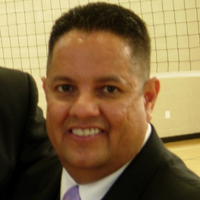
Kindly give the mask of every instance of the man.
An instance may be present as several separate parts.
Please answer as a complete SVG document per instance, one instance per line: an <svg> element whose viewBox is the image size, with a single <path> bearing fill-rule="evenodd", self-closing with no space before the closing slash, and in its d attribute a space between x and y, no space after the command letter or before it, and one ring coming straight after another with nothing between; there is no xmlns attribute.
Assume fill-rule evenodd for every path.
<svg viewBox="0 0 200 200"><path fill-rule="evenodd" d="M149 78L150 70L150 39L144 23L139 17L132 12L119 6L105 3L93 3L81 7L77 7L62 15L55 23L50 36L47 69L47 77L43 79L43 86L45 91L47 103L47 130L50 139L64 168L62 174L59 174L61 169L57 161L48 163L50 171L53 166L61 181L60 189L57 193L61 199L65 199L66 191L72 187L79 192L80 200L128 200L173 200L177 199L186 200L199 200L200 194L200 179L184 166L182 161L166 149L158 137L154 128L150 123L151 115L159 90L159 81L155 78ZM53 187L45 193L54 193L51 198L45 198L43 194L36 199L55 199L55 193L56 189ZM22 199L35 199L30 197Z"/></svg>
<svg viewBox="0 0 200 200"><path fill-rule="evenodd" d="M77 7L62 15L55 23L50 36L47 70L47 78L43 79L47 102L47 128L49 137L64 168L62 175L61 190L61 199L71 186L78 185L81 200L100 200L151 199L173 200L178 199L185 200L191 199L195 200L200 199L200 179L185 167L182 161L165 149L154 128L150 123L151 115L159 90L159 81L155 78L149 78L150 70L150 39L144 23L139 17L132 12L119 6L105 3L94 3L81 7Z"/></svg>
<svg viewBox="0 0 200 200"><path fill-rule="evenodd" d="M28 173L30 168L36 165L35 164L47 159L55 154L51 144L50 143L46 133L45 122L41 109L37 106L38 96L36 85L34 80L29 74L16 70L0 67L0 200L9 199L15 187L15 183L20 179L24 172Z"/></svg>

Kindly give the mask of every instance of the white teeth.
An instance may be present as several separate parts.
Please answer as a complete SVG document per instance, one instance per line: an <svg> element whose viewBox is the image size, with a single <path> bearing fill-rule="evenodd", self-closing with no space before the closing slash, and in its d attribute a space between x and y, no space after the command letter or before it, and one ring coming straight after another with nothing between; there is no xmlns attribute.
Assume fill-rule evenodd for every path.
<svg viewBox="0 0 200 200"><path fill-rule="evenodd" d="M97 134L101 132L101 130L97 128L93 128L89 129L72 129L72 133L75 135L80 136L91 136Z"/></svg>

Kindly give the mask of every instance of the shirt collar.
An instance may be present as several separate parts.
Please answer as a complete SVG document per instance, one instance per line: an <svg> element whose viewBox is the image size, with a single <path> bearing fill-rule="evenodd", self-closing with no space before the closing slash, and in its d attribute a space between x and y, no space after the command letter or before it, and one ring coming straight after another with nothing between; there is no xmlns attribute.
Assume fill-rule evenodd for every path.
<svg viewBox="0 0 200 200"><path fill-rule="evenodd" d="M63 168L61 180L61 189L60 196L63 197L66 191L71 187L75 185L77 185L79 186L79 191L81 199L82 200L90 200L88 199L95 200L100 200L107 192L116 180L124 170L127 166L130 163L128 163L115 172L108 176L100 180L93 183L81 185L79 185L75 182L65 169Z"/></svg>

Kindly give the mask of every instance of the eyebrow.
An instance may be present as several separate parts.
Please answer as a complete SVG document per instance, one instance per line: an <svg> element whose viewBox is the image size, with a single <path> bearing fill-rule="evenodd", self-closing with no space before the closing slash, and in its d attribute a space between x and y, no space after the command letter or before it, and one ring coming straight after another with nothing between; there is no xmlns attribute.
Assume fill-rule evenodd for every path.
<svg viewBox="0 0 200 200"><path fill-rule="evenodd" d="M58 81L62 81L71 82L71 83L75 81L72 79L72 78L64 76L55 76L53 79L54 82Z"/></svg>
<svg viewBox="0 0 200 200"><path fill-rule="evenodd" d="M96 78L95 81L95 82L99 83L110 82L121 83L125 83L126 81L126 80L117 76L113 75L107 75L109 76L104 76ZM75 79L71 78L72 77L62 76L56 76L53 78L53 82L60 81L72 83L76 82Z"/></svg>
<svg viewBox="0 0 200 200"><path fill-rule="evenodd" d="M125 80L117 76L113 75L107 75L109 76L101 77L97 78L96 81L97 82L101 83L104 82L112 82L121 83L125 83Z"/></svg>

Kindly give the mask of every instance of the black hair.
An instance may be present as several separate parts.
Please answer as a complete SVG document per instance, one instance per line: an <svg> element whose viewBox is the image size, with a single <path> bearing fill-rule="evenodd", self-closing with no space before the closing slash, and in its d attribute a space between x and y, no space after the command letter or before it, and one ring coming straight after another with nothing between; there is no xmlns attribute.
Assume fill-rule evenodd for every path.
<svg viewBox="0 0 200 200"><path fill-rule="evenodd" d="M149 76L150 70L150 54L151 50L150 43L150 38L146 26L145 22L137 15L132 11L116 4L112 4L100 2L95 3L90 3L82 6L78 6L72 9L65 13L63 13L61 17L56 20L51 32L49 41L48 52L48 56L47 71L50 65L53 49L58 39L64 34L74 29L81 30L88 32L93 31L109 31L121 37L127 41L131 48L134 57L139 60L141 66L140 73L146 80Z"/></svg>

